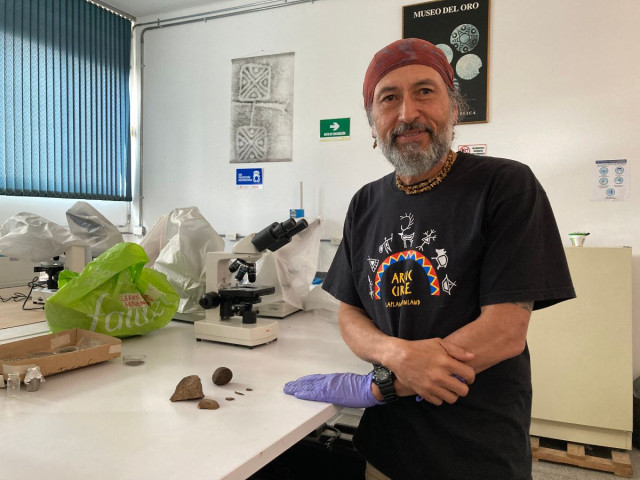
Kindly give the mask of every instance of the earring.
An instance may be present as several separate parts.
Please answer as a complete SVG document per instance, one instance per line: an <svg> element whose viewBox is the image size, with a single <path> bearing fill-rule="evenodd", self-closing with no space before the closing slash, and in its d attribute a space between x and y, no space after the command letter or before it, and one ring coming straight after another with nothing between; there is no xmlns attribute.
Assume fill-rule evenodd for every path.
<svg viewBox="0 0 640 480"><path fill-rule="evenodd" d="M375 149L377 146L377 139L374 137L373 149Z"/></svg>

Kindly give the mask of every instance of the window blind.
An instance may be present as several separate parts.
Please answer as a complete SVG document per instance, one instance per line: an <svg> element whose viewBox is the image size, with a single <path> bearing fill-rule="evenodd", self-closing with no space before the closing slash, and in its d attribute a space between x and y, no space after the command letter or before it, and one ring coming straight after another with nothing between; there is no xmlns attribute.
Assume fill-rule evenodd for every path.
<svg viewBox="0 0 640 480"><path fill-rule="evenodd" d="M0 195L70 198L131 201L130 105L129 86L131 31L130 21L82 0L0 0L0 63L3 67L0 77Z"/></svg>

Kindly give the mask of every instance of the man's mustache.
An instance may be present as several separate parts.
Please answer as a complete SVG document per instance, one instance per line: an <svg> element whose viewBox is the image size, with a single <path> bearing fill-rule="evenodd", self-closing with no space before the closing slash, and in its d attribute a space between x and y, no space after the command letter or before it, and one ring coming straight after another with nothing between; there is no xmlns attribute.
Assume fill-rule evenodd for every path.
<svg viewBox="0 0 640 480"><path fill-rule="evenodd" d="M391 141L394 142L398 135L414 130L427 132L433 139L434 133L430 127L419 122L414 122L410 124L406 123L402 123L395 128L391 133Z"/></svg>

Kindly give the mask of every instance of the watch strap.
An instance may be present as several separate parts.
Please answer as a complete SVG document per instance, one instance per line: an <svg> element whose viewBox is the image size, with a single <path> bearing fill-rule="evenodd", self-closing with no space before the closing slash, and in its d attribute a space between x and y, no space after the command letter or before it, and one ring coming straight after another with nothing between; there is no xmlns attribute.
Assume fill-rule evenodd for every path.
<svg viewBox="0 0 640 480"><path fill-rule="evenodd" d="M384 403L390 403L397 400L399 398L396 391L394 386L394 382L395 376L392 371L381 365L374 365L374 372L373 379L381 393L384 399ZM375 374L380 371L384 370L386 380L380 380L378 375Z"/></svg>

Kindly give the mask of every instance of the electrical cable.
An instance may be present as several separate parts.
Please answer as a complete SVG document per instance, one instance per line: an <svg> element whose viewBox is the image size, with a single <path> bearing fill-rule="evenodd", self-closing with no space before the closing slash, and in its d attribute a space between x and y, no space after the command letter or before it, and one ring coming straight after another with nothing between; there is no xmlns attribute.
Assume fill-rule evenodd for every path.
<svg viewBox="0 0 640 480"><path fill-rule="evenodd" d="M36 275L28 285L30 288L29 293L25 296L24 301L22 307L23 310L37 310L44 309L44 306L38 307L27 308L26 305L27 301L31 298L31 294L35 286L42 287L47 285L47 281L39 281L39 277Z"/></svg>
<svg viewBox="0 0 640 480"><path fill-rule="evenodd" d="M4 297L0 296L0 301L4 303L7 302L12 301L16 302L24 300L25 294L19 292L15 292L9 297Z"/></svg>
<svg viewBox="0 0 640 480"><path fill-rule="evenodd" d="M339 429L329 425L325 425L323 434L326 438L324 443L324 447L330 450L333 448L333 444L341 437L342 433ZM333 436L324 434L327 430L333 433Z"/></svg>

